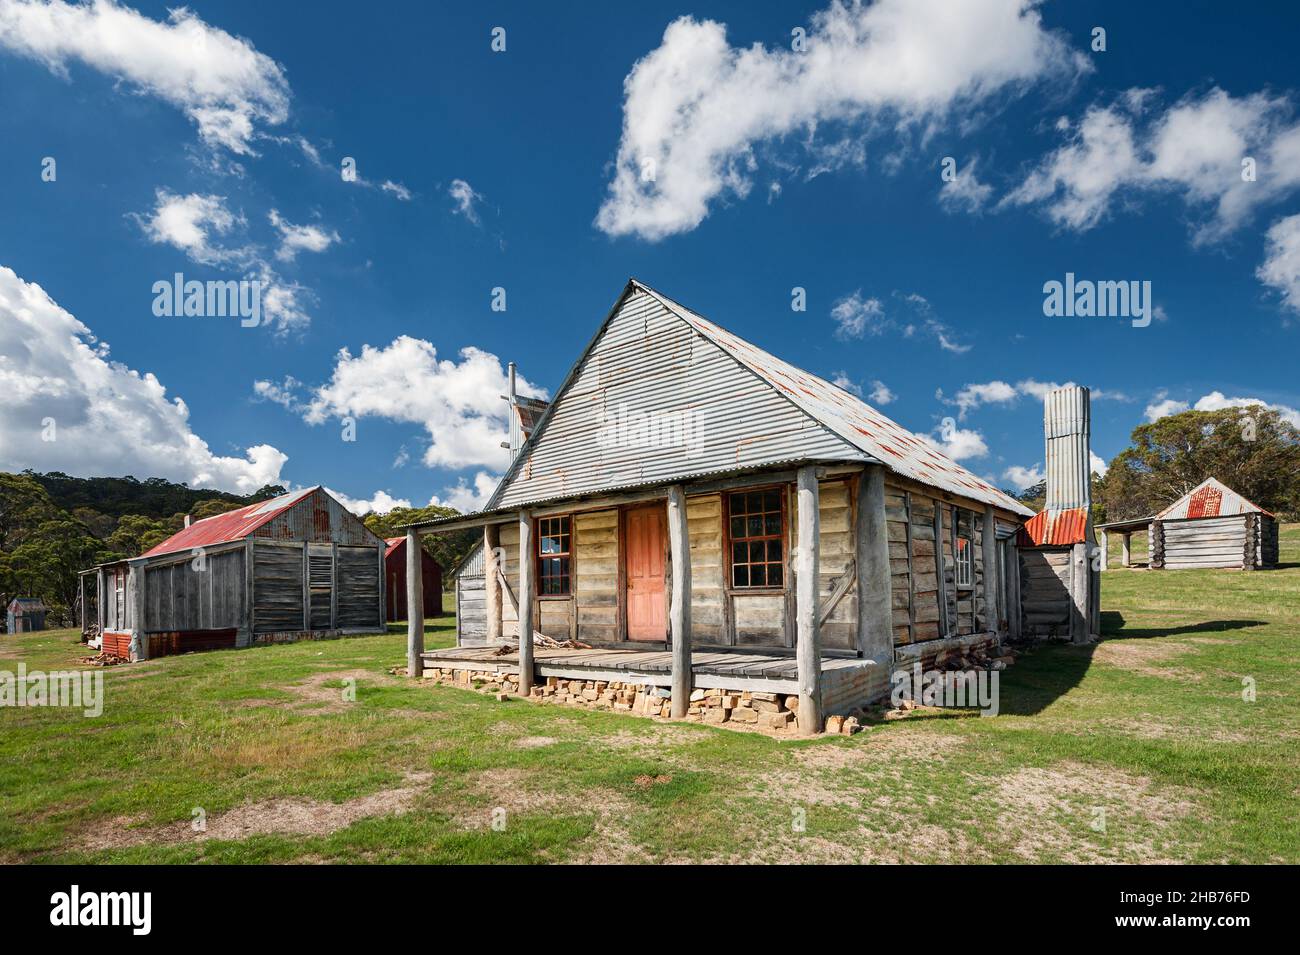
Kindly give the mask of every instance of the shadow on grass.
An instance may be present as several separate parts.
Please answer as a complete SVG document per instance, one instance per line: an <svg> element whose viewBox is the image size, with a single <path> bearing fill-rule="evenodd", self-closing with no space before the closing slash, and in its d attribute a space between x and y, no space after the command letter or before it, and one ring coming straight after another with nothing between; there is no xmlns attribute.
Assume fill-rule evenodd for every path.
<svg viewBox="0 0 1300 955"><path fill-rule="evenodd" d="M1209 621L1170 627L1140 628L1125 628L1125 621L1122 613L1115 611L1102 612L1101 629L1103 639L1146 639L1177 636L1202 632L1219 632L1233 630L1239 630L1268 625L1266 621L1237 619Z"/></svg>

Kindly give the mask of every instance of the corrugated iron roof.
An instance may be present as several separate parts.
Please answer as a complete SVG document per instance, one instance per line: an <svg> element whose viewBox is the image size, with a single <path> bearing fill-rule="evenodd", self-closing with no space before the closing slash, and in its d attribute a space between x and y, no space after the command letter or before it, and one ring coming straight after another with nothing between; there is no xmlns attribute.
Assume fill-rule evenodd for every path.
<svg viewBox="0 0 1300 955"><path fill-rule="evenodd" d="M1211 476L1155 516L1158 520L1193 519L1240 515L1247 513L1262 513L1274 516L1269 512L1251 502Z"/></svg>
<svg viewBox="0 0 1300 955"><path fill-rule="evenodd" d="M399 537L385 538L385 558L391 556L395 550L405 542L406 537Z"/></svg>
<svg viewBox="0 0 1300 955"><path fill-rule="evenodd" d="M319 488L311 487L197 521L147 551L142 557L150 557L241 540L272 519L280 512L301 500Z"/></svg>
<svg viewBox="0 0 1300 955"><path fill-rule="evenodd" d="M524 397L517 397L515 407L524 441L528 439L549 406L549 402L543 400Z"/></svg>
<svg viewBox="0 0 1300 955"><path fill-rule="evenodd" d="M1069 509L1041 511L1030 519L1018 532L1018 545L1023 546L1066 546L1087 541L1088 507L1078 507Z"/></svg>
<svg viewBox="0 0 1300 955"><path fill-rule="evenodd" d="M633 280L630 284L653 296L710 341L714 342L821 424L902 476L1026 516L1033 513L1018 501L969 472L934 447L845 390L773 356L642 283Z"/></svg>

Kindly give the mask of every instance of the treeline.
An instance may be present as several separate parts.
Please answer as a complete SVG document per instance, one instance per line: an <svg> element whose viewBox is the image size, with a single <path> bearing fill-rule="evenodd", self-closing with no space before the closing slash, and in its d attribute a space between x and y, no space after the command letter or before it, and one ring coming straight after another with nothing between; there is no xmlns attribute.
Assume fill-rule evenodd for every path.
<svg viewBox="0 0 1300 955"><path fill-rule="evenodd" d="M138 556L183 528L186 513L197 520L286 493L283 487L269 485L248 496L201 490L155 478L142 481L132 478L76 478L57 472L46 474L25 471L19 474L0 473L0 607L16 596L37 596L47 605L51 625L74 623L79 571L99 563Z"/></svg>
<svg viewBox="0 0 1300 955"><path fill-rule="evenodd" d="M1131 445L1110 462L1106 477L1092 477L1093 519L1098 522L1151 516L1164 509L1211 476L1287 523L1300 521L1300 432L1276 411L1254 406L1213 411L1187 411L1138 426L1131 434ZM1045 481L1014 495L1034 511L1042 508L1046 492Z"/></svg>

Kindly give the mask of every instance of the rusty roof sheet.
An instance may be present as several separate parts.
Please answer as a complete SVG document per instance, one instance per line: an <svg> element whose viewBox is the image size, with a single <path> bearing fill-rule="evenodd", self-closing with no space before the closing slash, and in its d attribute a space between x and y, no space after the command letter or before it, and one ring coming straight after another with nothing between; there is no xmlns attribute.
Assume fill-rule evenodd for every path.
<svg viewBox="0 0 1300 955"><path fill-rule="evenodd" d="M1155 519L1164 520L1193 519L1240 515L1248 513L1262 513L1274 516L1269 512L1251 502L1211 476L1157 515Z"/></svg>
<svg viewBox="0 0 1300 955"><path fill-rule="evenodd" d="M1032 517L1018 532L1018 545L1023 546L1066 546L1087 541L1088 507L1079 507L1060 510L1044 510Z"/></svg>
<svg viewBox="0 0 1300 955"><path fill-rule="evenodd" d="M518 397L514 406L518 417L524 441L526 441L549 406L548 402L538 399Z"/></svg>
<svg viewBox="0 0 1300 955"><path fill-rule="evenodd" d="M246 537L285 509L296 503L319 488L311 487L237 509L195 522L147 551L142 557L150 557L236 541Z"/></svg>
<svg viewBox="0 0 1300 955"><path fill-rule="evenodd" d="M706 338L715 343L824 426L902 476L1026 516L1034 513L1021 503L971 473L935 448L847 391L778 358L726 330L635 279L631 283L656 298Z"/></svg>

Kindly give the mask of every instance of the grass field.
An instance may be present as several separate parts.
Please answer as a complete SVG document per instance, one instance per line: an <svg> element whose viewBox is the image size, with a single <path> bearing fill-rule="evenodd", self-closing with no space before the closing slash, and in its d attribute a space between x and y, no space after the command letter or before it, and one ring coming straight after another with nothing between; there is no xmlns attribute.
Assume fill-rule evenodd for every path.
<svg viewBox="0 0 1300 955"><path fill-rule="evenodd" d="M459 689L409 685L386 671L404 660L403 634L174 657L106 671L103 716L53 708L0 709L0 862L854 862L1300 862L1300 525L1283 530L1283 569L1261 573L1108 571L1103 578L1104 641L1094 647L1049 646L1028 653L1002 675L999 717L932 711L878 724L852 738L794 740L495 698ZM0 638L0 669L75 667L84 653L69 630ZM429 645L451 644L453 618L427 621ZM1242 699L1246 678L1255 686L1255 702Z"/></svg>

